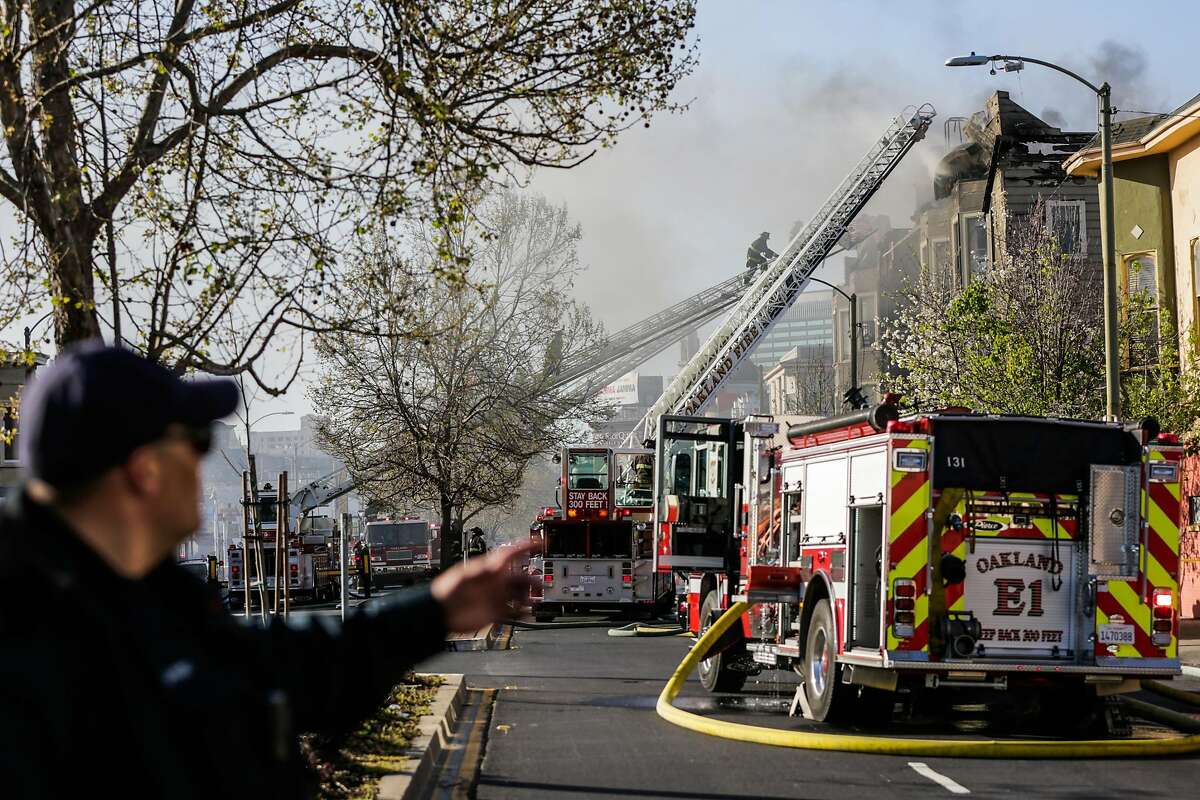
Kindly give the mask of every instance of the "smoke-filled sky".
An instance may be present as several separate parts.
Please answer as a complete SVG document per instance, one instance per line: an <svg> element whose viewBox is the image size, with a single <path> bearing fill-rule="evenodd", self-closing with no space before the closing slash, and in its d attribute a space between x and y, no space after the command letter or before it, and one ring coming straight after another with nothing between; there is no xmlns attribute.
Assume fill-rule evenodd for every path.
<svg viewBox="0 0 1200 800"><path fill-rule="evenodd" d="M919 195L929 194L929 170L945 149L944 120L978 111L991 91L1002 89L1035 114L1074 130L1095 130L1095 96L1069 78L1031 64L1022 73L989 75L987 68L943 68L945 58L970 52L1026 55L1063 64L1094 82L1111 81L1118 109L1168 111L1200 91L1200 71L1195 68L1196 31L1200 29L1200 4L1195 0L1155 1L1136 7L1108 0L1080 4L1007 0L1001 3L972 0L850 0L834 3L815 0L701 0L698 17L700 67L679 89L678 99L691 102L687 112L655 119L649 129L630 129L616 145L573 171L547 170L533 176L529 187L566 206L584 230L582 256L587 268L578 281L578 294L613 331L741 270L747 245L762 230L772 231L772 244L780 250L796 220L807 219L897 113L909 104L933 103L938 115L925 142L918 145L867 211L890 214L894 226L906 225ZM282 410L308 411L303 386L281 399L255 403L254 416ZM644 372L672 371L676 354L670 349ZM296 427L296 418L273 417L262 429ZM824 277L839 278L840 268L833 261Z"/></svg>
<svg viewBox="0 0 1200 800"><path fill-rule="evenodd" d="M1171 109L1200 91L1200 72L1193 61L1200 6L1197 2L1151 3L1137 13L1119 3L974 2L714 2L701 2L698 18L701 64L694 76L679 88L679 98L692 101L686 114L656 119L649 129L630 130L612 150L571 171L546 171L534 177L531 188L565 204L584 229L583 256L588 268L578 281L579 295L613 331L742 268L746 246L762 230L772 231L771 244L781 249L795 220L807 219L904 105L932 102L938 114L926 140L917 146L867 211L889 214L895 226L906 226L919 192L929 193L929 169L945 150L944 120L978 111L990 93L1002 88L1030 111L1076 130L1096 129L1095 95L1069 78L1030 64L1022 73L990 75L987 68L944 68L945 58L970 53L1015 53L1062 64L1095 83L1111 81L1117 108L1154 111ZM651 363L651 372L673 368L677 354L672 349ZM832 262L825 277L838 278L841 270Z"/></svg>

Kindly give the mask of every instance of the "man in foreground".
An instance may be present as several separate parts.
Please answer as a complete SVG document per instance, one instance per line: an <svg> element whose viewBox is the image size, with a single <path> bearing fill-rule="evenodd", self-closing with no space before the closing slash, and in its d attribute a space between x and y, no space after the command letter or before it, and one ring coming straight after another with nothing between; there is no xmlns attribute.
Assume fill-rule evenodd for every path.
<svg viewBox="0 0 1200 800"><path fill-rule="evenodd" d="M233 413L237 391L231 381L187 381L124 350L88 344L66 352L38 374L23 396L19 448L27 479L23 492L0 522L0 784L12 797L63 797L115 791L119 796L192 797L298 797L312 788L298 755L297 733L313 731L331 737L350 730L379 706L409 667L441 650L447 631L473 631L506 614L506 603L528 596L528 578L513 575L508 564L528 548L508 548L444 572L430 586L358 610L342 625L326 617L259 628L240 623L224 611L214 593L174 564L174 550L200 525L200 463L210 444L210 423Z"/></svg>

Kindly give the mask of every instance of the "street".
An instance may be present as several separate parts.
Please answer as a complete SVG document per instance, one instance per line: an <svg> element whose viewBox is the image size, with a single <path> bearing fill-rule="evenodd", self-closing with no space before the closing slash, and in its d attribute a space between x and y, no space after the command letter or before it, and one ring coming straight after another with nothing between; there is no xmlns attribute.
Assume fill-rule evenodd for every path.
<svg viewBox="0 0 1200 800"><path fill-rule="evenodd" d="M692 640L686 637L612 638L602 629L515 631L508 650L445 654L421 666L424 671L465 672L469 689L494 689L495 704L487 733L475 795L481 798L606 797L721 798L842 798L883 789L887 797L930 797L930 793L1073 798L1184 797L1192 791L1196 758L1101 761L1021 761L914 758L796 750L746 744L706 736L669 725L655 714L654 705L661 688ZM798 728L809 723L785 717L795 682L779 672L766 672L750 681L743 693L712 698L691 678L676 704L687 710L750 724ZM939 735L963 735L948 729Z"/></svg>

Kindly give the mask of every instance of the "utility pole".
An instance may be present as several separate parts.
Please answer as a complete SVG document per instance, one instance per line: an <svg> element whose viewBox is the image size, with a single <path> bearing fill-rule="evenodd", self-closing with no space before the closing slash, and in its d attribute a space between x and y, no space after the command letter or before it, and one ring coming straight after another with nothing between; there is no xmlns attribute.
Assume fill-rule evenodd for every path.
<svg viewBox="0 0 1200 800"><path fill-rule="evenodd" d="M1121 415L1118 330L1117 277L1115 253L1115 224L1111 140L1111 87L1106 81L1098 87L1070 70L1050 62L1025 56L997 54L993 55L978 55L972 51L971 55L951 58L945 61L946 67L972 67L993 64L991 74L995 75L997 62L1006 73L1023 70L1025 62L1033 63L1059 72L1086 86L1098 96L1099 130L1102 152L1102 172L1101 176L1104 213L1101 233L1103 266L1106 414L1108 421L1118 421Z"/></svg>
<svg viewBox="0 0 1200 800"><path fill-rule="evenodd" d="M1111 86L1106 82L1099 87L1098 98L1100 117L1100 132L1102 152L1102 181L1104 218L1102 230L1105 350L1106 396L1106 414L1109 421L1120 420L1121 410L1119 379L1119 354L1117 314L1117 275L1115 254L1114 189L1111 134Z"/></svg>
<svg viewBox="0 0 1200 800"><path fill-rule="evenodd" d="M346 512L341 514L341 519L339 538L339 577L341 620L345 621L348 596L347 588L348 572L347 566L349 533L352 517L350 513Z"/></svg>

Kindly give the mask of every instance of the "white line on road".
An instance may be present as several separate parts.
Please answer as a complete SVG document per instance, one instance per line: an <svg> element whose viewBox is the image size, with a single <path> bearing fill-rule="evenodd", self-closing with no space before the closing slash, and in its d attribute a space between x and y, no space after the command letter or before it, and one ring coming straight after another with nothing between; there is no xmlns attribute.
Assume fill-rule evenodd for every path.
<svg viewBox="0 0 1200 800"><path fill-rule="evenodd" d="M926 764L922 762L909 762L908 766L924 777L940 785L952 793L957 794L970 794L969 790L950 778L935 771Z"/></svg>

